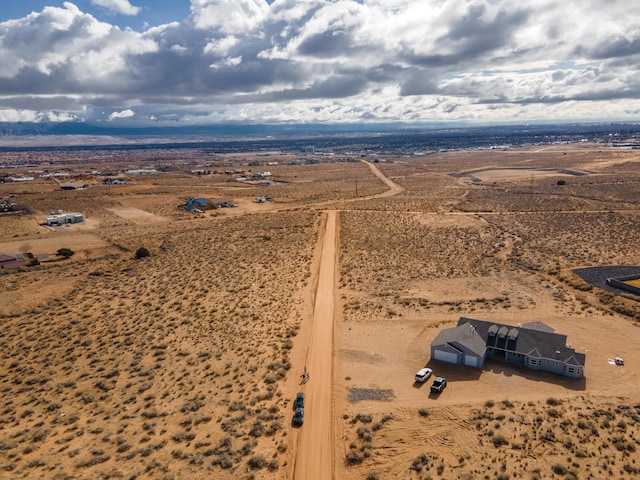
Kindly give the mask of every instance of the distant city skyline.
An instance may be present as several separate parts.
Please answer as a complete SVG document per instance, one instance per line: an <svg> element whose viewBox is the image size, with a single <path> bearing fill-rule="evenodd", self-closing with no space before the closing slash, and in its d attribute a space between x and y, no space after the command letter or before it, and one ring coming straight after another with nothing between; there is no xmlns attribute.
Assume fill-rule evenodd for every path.
<svg viewBox="0 0 640 480"><path fill-rule="evenodd" d="M0 9L0 122L79 122L108 126L184 126L232 123L323 123L406 122L523 123L541 121L640 121L640 14L623 1L477 0L80 0L71 2L46 0L8 1Z"/></svg>

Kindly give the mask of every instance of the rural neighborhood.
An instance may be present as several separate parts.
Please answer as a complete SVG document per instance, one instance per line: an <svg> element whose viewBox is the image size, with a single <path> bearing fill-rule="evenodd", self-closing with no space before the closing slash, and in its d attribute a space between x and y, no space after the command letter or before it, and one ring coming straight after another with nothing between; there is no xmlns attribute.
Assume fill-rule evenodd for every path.
<svg viewBox="0 0 640 480"><path fill-rule="evenodd" d="M8 478L133 478L308 479L635 478L639 431L636 376L640 373L640 351L637 346L640 305L633 286L640 273L640 251L634 237L639 222L637 151L598 142L557 143L549 145L420 153L353 147L330 156L307 151L211 153L210 149L166 149L162 163L156 150L111 151L107 170L100 150L75 151L73 165L55 150L46 169L66 176L41 176L36 166L10 167L12 176L32 180L4 182L0 225L0 327L3 349L0 380L5 406L0 415L0 476ZM3 159L3 165L25 165L28 152Z"/></svg>

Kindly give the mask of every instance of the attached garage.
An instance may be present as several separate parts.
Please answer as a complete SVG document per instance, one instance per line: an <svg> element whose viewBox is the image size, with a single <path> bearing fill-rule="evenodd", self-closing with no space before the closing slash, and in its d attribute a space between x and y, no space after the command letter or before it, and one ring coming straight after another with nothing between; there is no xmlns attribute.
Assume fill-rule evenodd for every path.
<svg viewBox="0 0 640 480"><path fill-rule="evenodd" d="M485 343L472 326L468 325L464 325L449 329L444 330L439 333L431 344L431 357L432 359L454 364L470 366L476 368L482 367L486 354L486 348Z"/></svg>
<svg viewBox="0 0 640 480"><path fill-rule="evenodd" d="M448 352L440 349L434 348L432 351L432 357L433 359L455 364L459 363L458 354L452 352Z"/></svg>
<svg viewBox="0 0 640 480"><path fill-rule="evenodd" d="M478 367L478 358L472 355L465 355L464 358L464 364L468 366L474 367Z"/></svg>

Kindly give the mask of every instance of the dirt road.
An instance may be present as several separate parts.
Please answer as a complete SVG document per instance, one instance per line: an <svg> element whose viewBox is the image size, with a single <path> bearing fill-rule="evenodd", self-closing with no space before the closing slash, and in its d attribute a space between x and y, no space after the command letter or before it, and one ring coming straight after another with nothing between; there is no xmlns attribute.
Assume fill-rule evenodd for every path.
<svg viewBox="0 0 640 480"><path fill-rule="evenodd" d="M300 388L306 393L305 420L300 432L294 471L294 480L329 480L334 478L334 453L333 379L334 303L336 268L336 255L338 240L336 224L337 211L328 211L323 241L314 308L313 324L306 359L306 366L310 373L310 380ZM373 174L389 187L388 191L369 198L386 197L402 193L405 189L389 179L373 163L365 162Z"/></svg>
<svg viewBox="0 0 640 480"><path fill-rule="evenodd" d="M334 317L334 299L337 237L336 230L336 211L328 211L322 249L310 341L306 358L310 379L302 388L306 395L305 420L300 432L294 474L295 480L329 480L333 478L333 449L334 441L333 394L333 339Z"/></svg>
<svg viewBox="0 0 640 480"><path fill-rule="evenodd" d="M389 190L380 194L368 198L376 198L392 196L397 195L404 192L405 188L399 185L387 177L372 163L364 161L374 175L384 183L389 189Z"/></svg>

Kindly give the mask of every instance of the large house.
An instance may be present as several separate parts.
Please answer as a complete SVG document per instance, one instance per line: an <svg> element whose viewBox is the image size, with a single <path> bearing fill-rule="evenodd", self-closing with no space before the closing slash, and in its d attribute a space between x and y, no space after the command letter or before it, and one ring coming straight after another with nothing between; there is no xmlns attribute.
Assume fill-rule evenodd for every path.
<svg viewBox="0 0 640 480"><path fill-rule="evenodd" d="M584 377L585 354L577 352L567 344L567 335L556 334L552 328L540 322L531 322L516 326L507 325L494 322L461 317L456 327L442 330L431 344L431 358L435 360L481 368L487 358L499 359L508 363L516 363L531 369L547 371L574 378Z"/></svg>

